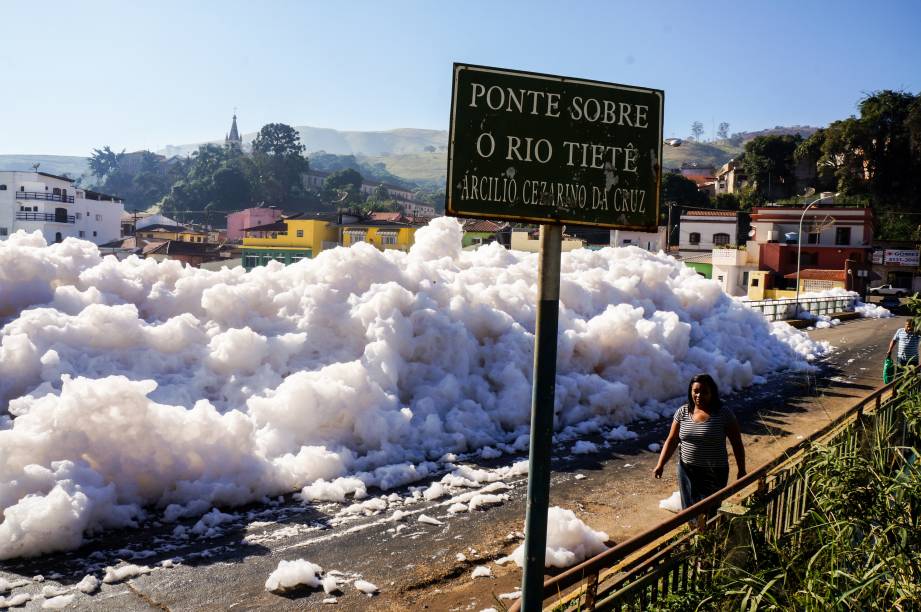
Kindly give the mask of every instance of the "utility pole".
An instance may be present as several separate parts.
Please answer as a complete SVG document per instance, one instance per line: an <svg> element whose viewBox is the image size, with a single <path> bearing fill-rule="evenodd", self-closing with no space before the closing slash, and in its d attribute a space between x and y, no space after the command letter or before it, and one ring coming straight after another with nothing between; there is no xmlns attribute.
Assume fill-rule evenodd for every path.
<svg viewBox="0 0 921 612"><path fill-rule="evenodd" d="M666 253L670 252L671 240L671 229L672 209L675 203L672 201L667 202L668 210L668 218L666 232Z"/></svg>

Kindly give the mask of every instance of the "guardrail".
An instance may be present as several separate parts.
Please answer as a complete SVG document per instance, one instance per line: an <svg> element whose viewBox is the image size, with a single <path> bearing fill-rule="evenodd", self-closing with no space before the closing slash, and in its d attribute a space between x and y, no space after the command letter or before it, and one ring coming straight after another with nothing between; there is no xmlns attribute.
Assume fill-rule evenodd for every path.
<svg viewBox="0 0 921 612"><path fill-rule="evenodd" d="M75 224L75 215L59 216L53 213L44 213L32 212L17 211L15 214L16 221L17 220L51 222Z"/></svg>
<svg viewBox="0 0 921 612"><path fill-rule="evenodd" d="M53 201L65 203L74 203L74 196L65 196L57 194L42 192L33 192L15 191L16 199L33 200Z"/></svg>
<svg viewBox="0 0 921 612"><path fill-rule="evenodd" d="M674 593L688 592L700 585L707 585L712 578L713 559L721 558L714 550L707 556L694 555L693 547L694 538L703 531L720 530L729 534L731 517L740 512L759 512L764 538L777 539L794 529L809 510L809 483L798 468L814 442L821 440L841 452L853 452L861 442L863 433L869 425L887 429L902 417L896 397L897 385L904 384L898 380L876 390L811 436L723 489L647 531L612 548L544 582L545 609L548 603L553 610L645 610L649 605ZM726 500L744 491L744 498L737 505L720 508ZM905 442L906 432L903 427L895 446ZM519 612L520 600L509 608L509 612Z"/></svg>
<svg viewBox="0 0 921 612"><path fill-rule="evenodd" d="M808 312L814 315L831 314L841 312L850 312L854 311L857 298L853 296L833 296L831 297L818 297L810 298L800 297L799 302L800 306L799 312ZM796 317L796 299L777 299L775 300L761 300L743 301L743 303L753 309L759 310L769 321L776 321L792 319Z"/></svg>

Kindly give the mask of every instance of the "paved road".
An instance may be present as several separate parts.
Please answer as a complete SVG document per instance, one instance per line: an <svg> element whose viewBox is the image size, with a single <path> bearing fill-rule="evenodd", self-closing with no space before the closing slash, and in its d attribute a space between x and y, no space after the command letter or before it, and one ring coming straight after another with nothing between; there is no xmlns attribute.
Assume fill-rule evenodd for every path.
<svg viewBox="0 0 921 612"><path fill-rule="evenodd" d="M123 561L157 567L153 572L119 583L107 584L93 597L81 595L73 601L72 609L133 611L152 610L300 610L324 607L322 591L303 590L283 596L266 593L263 582L282 559L305 558L326 568L343 571L351 580L359 575L379 586L382 592L371 600L348 584L336 603L340 610L477 610L496 605L496 596L516 589L521 573L511 564L500 567L492 562L517 546L524 512L525 477L506 478L508 501L488 509L449 517L444 500L412 502L401 507L410 514L400 522L387 521L392 512L343 519L340 505L307 507L289 498L274 506L262 505L236 510L239 519L222 525L223 532L216 538L184 540L172 536L175 525L152 525L99 538L75 552L5 563L0 576L11 579L42 574L47 580L14 591L37 593L45 586L71 586L87 573ZM830 341L837 349L815 373L786 373L728 399L741 421L751 469L820 427L880 384L881 360L888 340L903 318L883 320L855 320L833 328L809 332L816 339ZM657 455L647 450L648 443L661 441L668 429L667 419L632 428L641 435L637 440L613 443L597 454L572 456L560 451L554 465L551 503L574 510L594 528L606 531L614 542L621 541L670 516L658 507L658 501L677 488L672 467L659 482L650 477ZM492 569L494 577L471 579L472 568L485 563ZM440 519L444 525L421 524L417 518L423 513ZM172 568L158 568L161 562L178 557L183 561ZM38 608L43 601L37 598L26 607ZM495 468L488 461L477 467Z"/></svg>

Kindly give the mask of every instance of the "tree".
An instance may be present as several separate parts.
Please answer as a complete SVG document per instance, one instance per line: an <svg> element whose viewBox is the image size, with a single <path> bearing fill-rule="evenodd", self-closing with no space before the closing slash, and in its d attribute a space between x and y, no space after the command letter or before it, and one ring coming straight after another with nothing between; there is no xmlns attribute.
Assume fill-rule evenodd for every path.
<svg viewBox="0 0 921 612"><path fill-rule="evenodd" d="M743 166L750 182L754 187L753 196L761 202L771 199L793 196L796 187L794 153L802 140L801 136L779 135L758 136L745 144Z"/></svg>
<svg viewBox="0 0 921 612"><path fill-rule="evenodd" d="M720 122L717 132L717 137L722 140L725 140L729 138L729 130L730 124L727 122Z"/></svg>
<svg viewBox="0 0 921 612"><path fill-rule="evenodd" d="M304 200L306 195L301 177L309 168L308 160L303 155L305 148L300 142L299 133L292 127L279 123L264 125L252 144L252 173L250 177L254 197L261 201L283 206L295 204Z"/></svg>
<svg viewBox="0 0 921 612"><path fill-rule="evenodd" d="M324 183L324 190L328 201L336 202L338 206L347 206L358 205L364 202L365 198L361 191L361 186L363 182L363 178L361 174L354 169L348 168L334 172L327 177Z"/></svg>
<svg viewBox="0 0 921 612"><path fill-rule="evenodd" d="M119 163L125 154L124 148L121 153L114 153L107 144L101 149L93 149L92 155L88 160L90 168L93 174L103 180L109 175L118 169Z"/></svg>
<svg viewBox="0 0 921 612"><path fill-rule="evenodd" d="M701 136L704 132L704 128L702 122L696 121L692 123L691 130L694 140L699 141Z"/></svg>
<svg viewBox="0 0 921 612"><path fill-rule="evenodd" d="M728 193L721 193L716 196L714 203L715 209L735 211L740 210L741 203L739 199L736 195Z"/></svg>
<svg viewBox="0 0 921 612"><path fill-rule="evenodd" d="M293 158L300 158L306 147L301 143L299 134L293 127L280 123L271 123L262 127L252 144L253 155L267 155L275 157L288 159Z"/></svg>

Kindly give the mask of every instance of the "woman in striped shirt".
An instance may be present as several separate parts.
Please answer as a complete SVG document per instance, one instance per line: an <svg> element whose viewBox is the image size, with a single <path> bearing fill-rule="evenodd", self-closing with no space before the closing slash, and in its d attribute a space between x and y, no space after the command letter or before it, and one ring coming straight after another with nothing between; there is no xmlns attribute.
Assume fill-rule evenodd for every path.
<svg viewBox="0 0 921 612"><path fill-rule="evenodd" d="M729 439L738 469L737 478L741 478L746 473L744 449L738 424L734 413L727 407L722 406L715 381L708 374L700 374L693 377L689 385L688 402L677 410L654 472L655 478L661 478L664 467L680 443L678 470L679 487L683 509L691 506L726 486L729 472L728 456L725 441Z"/></svg>

